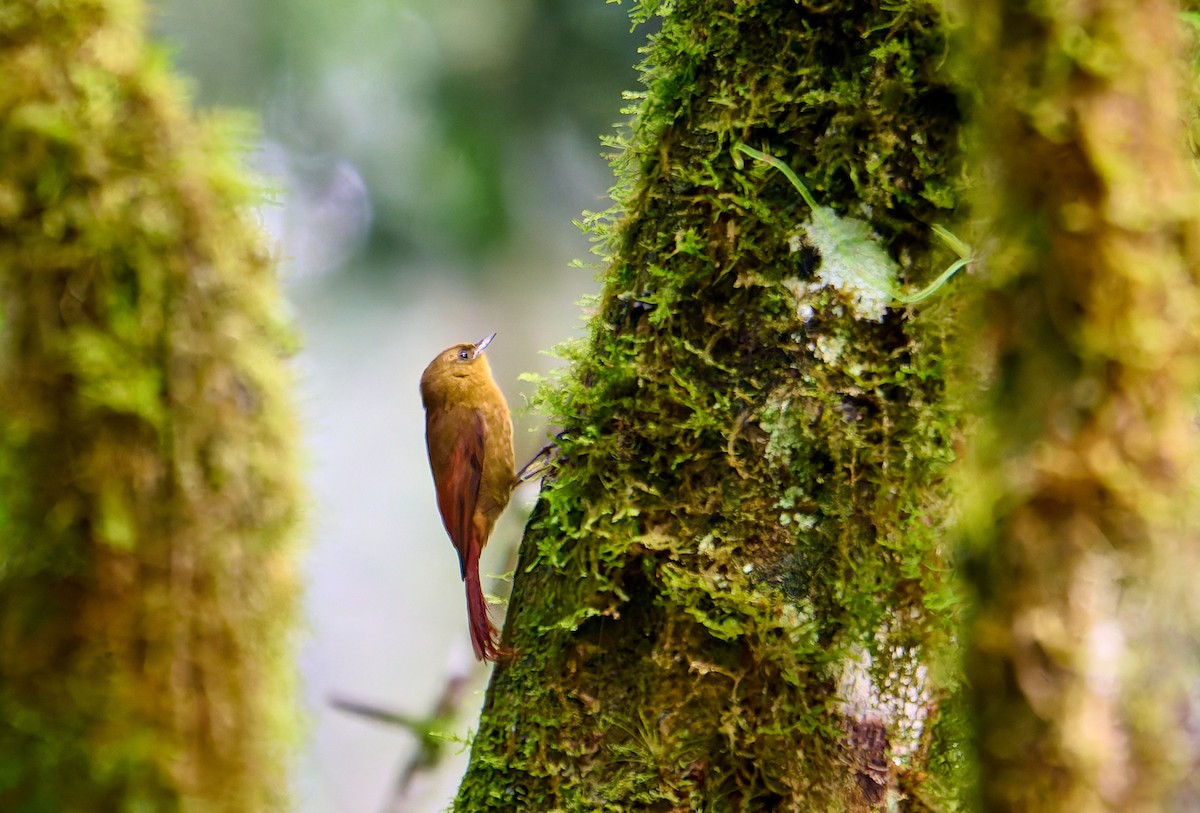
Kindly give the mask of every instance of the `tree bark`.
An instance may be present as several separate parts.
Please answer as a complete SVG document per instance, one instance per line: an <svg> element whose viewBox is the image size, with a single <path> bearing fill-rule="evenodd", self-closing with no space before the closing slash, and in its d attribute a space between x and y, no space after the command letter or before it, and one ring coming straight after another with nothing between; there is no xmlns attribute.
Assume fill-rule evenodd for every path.
<svg viewBox="0 0 1200 813"><path fill-rule="evenodd" d="M194 122L159 53L145 46L140 3L68 0L56 3L4 2L0 16L0 456L0 809L15 811L269 811L287 806L287 746L294 731L292 635L296 593L293 565L300 494L284 352L291 340L282 323L271 258L250 211L251 193L222 122Z"/></svg>
<svg viewBox="0 0 1200 813"><path fill-rule="evenodd" d="M816 217L778 172L734 153L740 141L784 159L804 177L816 201L900 265L899 286L923 282L952 259L931 249L930 225L950 218L958 180L958 107L939 71L946 55L938 8L931 3L680 2L639 4L634 14L659 13L662 30L652 37L631 134L620 146L615 209L593 220L607 260L587 341L568 347L569 370L542 395L564 430L559 468L546 482L523 541L504 637L518 655L494 672L457 810L920 810L951 795L963 769L951 744L962 721L954 699L954 590L946 578L947 469L954 419L943 396L949 303L907 310L855 274L854 262L818 239Z"/></svg>
<svg viewBox="0 0 1200 813"><path fill-rule="evenodd" d="M970 348L986 369L990 389L979 405L980 429L967 509L969 573L979 598L969 654L984 811L1089 811L1196 810L1198 781L1196 629L1200 606L1195 587L1200 555L1195 464L1200 452L1196 412L1200 247L1198 192L1193 158L1188 154L1183 44L1178 6L1170 2L1013 3L991 0L964 4L972 40L965 80L979 88L977 165L993 167L979 205L991 246L986 260L988 291L971 315Z"/></svg>

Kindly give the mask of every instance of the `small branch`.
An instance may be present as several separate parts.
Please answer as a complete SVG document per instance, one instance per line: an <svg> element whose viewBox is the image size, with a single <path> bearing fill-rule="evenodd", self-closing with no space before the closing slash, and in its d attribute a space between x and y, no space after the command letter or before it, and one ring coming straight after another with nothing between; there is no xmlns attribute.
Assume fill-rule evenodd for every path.
<svg viewBox="0 0 1200 813"><path fill-rule="evenodd" d="M418 748L404 765L398 777L386 809L392 811L409 810L417 793L421 778L432 773L441 760L447 743L460 741L448 732L458 714L471 682L471 668L452 668L429 716L419 717L382 708L368 703L340 696L331 697L329 703L338 710L386 725L405 729L415 734L418 740Z"/></svg>

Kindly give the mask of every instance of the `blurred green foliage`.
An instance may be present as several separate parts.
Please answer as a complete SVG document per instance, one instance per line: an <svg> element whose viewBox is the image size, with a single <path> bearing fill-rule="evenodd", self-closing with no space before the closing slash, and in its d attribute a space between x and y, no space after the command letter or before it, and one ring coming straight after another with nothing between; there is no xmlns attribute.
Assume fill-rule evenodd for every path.
<svg viewBox="0 0 1200 813"><path fill-rule="evenodd" d="M205 4L168 0L160 8L159 30L175 46L181 70L197 78L202 103L258 108L263 116L265 134L300 160L318 164L332 156L348 160L364 178L373 214L369 245L376 257L448 256L467 264L489 254L510 251L530 228L538 229L539 212L562 212L554 226L568 223L583 208L597 208L595 199L574 200L569 191L589 179L578 158L593 156L596 175L603 176L599 136L611 130L622 91L635 85L638 36L630 33L628 16L602 2L451 0L358 0L337 4L307 0L216 0Z"/></svg>

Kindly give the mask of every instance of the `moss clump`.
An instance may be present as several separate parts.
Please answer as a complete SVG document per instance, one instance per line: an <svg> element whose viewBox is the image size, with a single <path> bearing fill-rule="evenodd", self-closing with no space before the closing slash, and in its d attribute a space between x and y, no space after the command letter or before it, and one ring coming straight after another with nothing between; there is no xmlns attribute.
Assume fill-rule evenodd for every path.
<svg viewBox="0 0 1200 813"><path fill-rule="evenodd" d="M272 261L248 208L256 194L236 160L238 130L227 120L196 123L160 54L142 43L142 4L115 0L71 0L58 3L7 3L0 15L0 425L0 652L0 808L24 811L265 811L286 807L285 755L293 728L291 639L296 590L292 567L300 499L284 354L291 340L280 316Z"/></svg>
<svg viewBox="0 0 1200 813"><path fill-rule="evenodd" d="M525 537L506 630L516 661L496 670L458 810L853 810L883 806L918 793L931 739L926 724L952 680L940 654L955 632L941 540L953 417L943 401L947 304L856 319L849 291L813 284L821 256L792 238L807 214L791 186L766 166L737 167L732 149L739 141L765 147L802 171L816 199L866 222L911 283L932 265L929 224L947 216L955 185L958 110L935 71L944 47L931 3L889 4L885 11L853 3L697 2L639 6L634 15L661 12L663 25L650 44L633 131L620 145L615 208L590 220L607 262L588 340L565 348L569 371L542 395L549 412L564 426L563 463L545 487ZM947 775L959 769L948 750L934 764Z"/></svg>

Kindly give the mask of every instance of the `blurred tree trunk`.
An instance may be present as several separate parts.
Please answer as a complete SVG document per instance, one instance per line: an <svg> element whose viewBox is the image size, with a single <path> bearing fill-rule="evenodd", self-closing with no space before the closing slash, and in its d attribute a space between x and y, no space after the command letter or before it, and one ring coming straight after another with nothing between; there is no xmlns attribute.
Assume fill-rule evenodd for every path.
<svg viewBox="0 0 1200 813"><path fill-rule="evenodd" d="M281 322L271 260L248 208L253 198L243 170L230 158L235 146L212 122L199 126L189 113L160 53L144 46L141 4L127 0L68 0L51 4L5 0L0 3L0 540L0 809L7 811L266 811L286 808L288 740L294 731L292 629L296 595L292 567L300 496L286 370L281 356L290 338Z"/></svg>
<svg viewBox="0 0 1200 813"><path fill-rule="evenodd" d="M722 2L638 3L634 18L660 13L662 30L652 38L631 136L617 157L616 208L593 221L607 255L602 290L586 342L566 349L570 370L543 394L566 431L559 470L545 486L522 546L505 634L518 656L494 673L457 810L852 810L921 809L959 782L950 658L955 598L944 577L947 466L953 421L943 396L946 331L954 316L946 301L918 310L901 308L854 267L853 247L823 244L816 219L779 172L733 153L739 140L785 159L864 242L900 262L900 285L916 285L954 258L931 250L930 224L948 219L956 197L959 116L955 98L938 74L946 49L934 3Z"/></svg>
<svg viewBox="0 0 1200 813"><path fill-rule="evenodd" d="M995 168L980 204L993 247L985 262L990 290L972 316L973 352L990 366L967 514L978 608L969 655L977 725L983 809L991 811L1103 811L1196 810L1200 804L1198 657L1200 534L1195 467L1200 455L1197 421L1200 241L1197 175L1187 148L1185 69L1179 9L1173 2L1040 3L974 0L963 5L972 39L967 81L980 89L980 164Z"/></svg>

